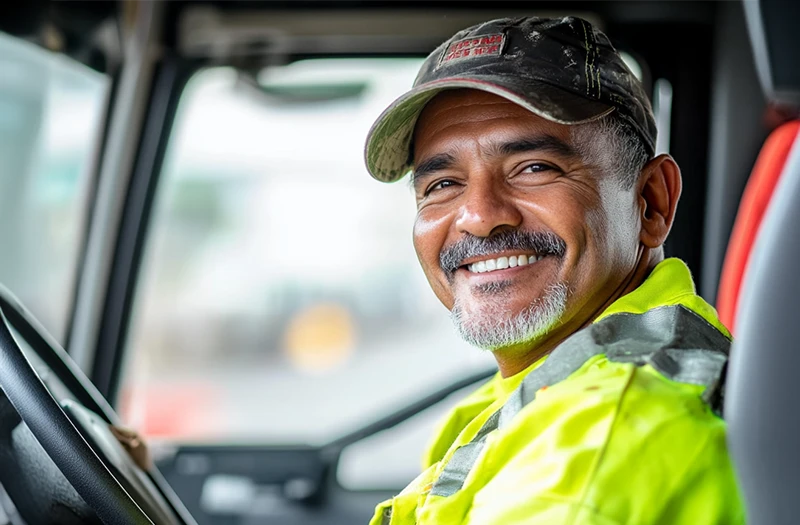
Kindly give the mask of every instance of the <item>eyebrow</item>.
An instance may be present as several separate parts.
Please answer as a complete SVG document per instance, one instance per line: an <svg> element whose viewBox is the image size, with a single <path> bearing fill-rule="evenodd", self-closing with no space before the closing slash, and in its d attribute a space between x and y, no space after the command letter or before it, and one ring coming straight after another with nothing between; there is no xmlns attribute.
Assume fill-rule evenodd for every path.
<svg viewBox="0 0 800 525"><path fill-rule="evenodd" d="M448 153L440 153L442 154L437 154L425 160L415 167L412 173L412 182L414 183L421 178L423 178L441 170L448 169L457 162L454 156Z"/></svg>
<svg viewBox="0 0 800 525"><path fill-rule="evenodd" d="M551 135L544 135L536 137L524 138L494 144L488 149L491 156L505 156L520 153L539 151L552 153L564 158L574 158L579 156L575 148L563 141ZM415 167L412 173L412 184L421 179L438 171L448 169L456 163L456 158L450 153L441 153L428 158Z"/></svg>
<svg viewBox="0 0 800 525"><path fill-rule="evenodd" d="M544 135L531 138L524 138L494 145L490 150L491 154L497 156L512 155L510 154L538 151L543 151L552 153L562 157L570 158L577 157L578 153L572 146L561 140L551 135Z"/></svg>

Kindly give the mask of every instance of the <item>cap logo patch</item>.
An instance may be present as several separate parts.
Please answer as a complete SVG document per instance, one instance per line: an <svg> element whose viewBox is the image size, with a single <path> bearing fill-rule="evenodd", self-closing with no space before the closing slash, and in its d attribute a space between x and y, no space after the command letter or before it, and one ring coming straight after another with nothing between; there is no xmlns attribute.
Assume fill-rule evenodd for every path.
<svg viewBox="0 0 800 525"><path fill-rule="evenodd" d="M501 55L506 36L502 33L493 34L467 38L452 42L441 56L437 69L442 66L449 63L466 59L484 56L497 56Z"/></svg>

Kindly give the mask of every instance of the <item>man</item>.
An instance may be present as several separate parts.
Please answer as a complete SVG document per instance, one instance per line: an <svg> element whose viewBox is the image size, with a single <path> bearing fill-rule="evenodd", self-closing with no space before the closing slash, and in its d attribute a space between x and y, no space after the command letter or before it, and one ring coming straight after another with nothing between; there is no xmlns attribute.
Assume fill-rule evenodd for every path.
<svg viewBox="0 0 800 525"><path fill-rule="evenodd" d="M418 258L435 293L448 309L459 332L470 343L493 352L500 370L497 376L458 405L441 426L426 455L423 473L396 497L378 506L371 524L687 524L695 525L744 523L744 512L725 442L725 422L720 418L722 377L731 337L712 308L697 295L688 269L679 259L665 259L663 245L671 227L681 190L681 172L671 156L654 154L656 129L648 97L605 36L582 19L499 19L460 31L427 57L411 91L393 103L376 121L366 141L366 164L374 179L395 182L410 171L418 209L413 236Z"/></svg>

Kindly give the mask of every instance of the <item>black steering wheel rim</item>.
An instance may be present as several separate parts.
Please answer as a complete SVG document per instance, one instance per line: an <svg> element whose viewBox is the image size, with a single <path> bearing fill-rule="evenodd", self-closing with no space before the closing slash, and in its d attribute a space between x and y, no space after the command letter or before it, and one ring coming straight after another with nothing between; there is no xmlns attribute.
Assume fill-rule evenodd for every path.
<svg viewBox="0 0 800 525"><path fill-rule="evenodd" d="M141 470L110 432L109 425L122 426L121 420L112 407L61 346L7 288L0 284L0 325L6 329L13 328L14 335L22 339L32 355L23 351L12 336L14 356L21 352L23 361L33 373L35 381L31 385L44 387L46 398L55 403L55 409L64 414L72 424L71 428L76 431L129 497L150 520L137 523L155 522L160 525L198 525L156 466L145 471ZM47 384L50 378L56 379L70 396L60 401L49 390ZM106 523L120 523L121 514L117 513L110 520L103 518ZM52 452L46 450L38 443L40 452L52 456ZM31 429L27 428L28 433L36 440ZM60 466L51 460L51 464L60 470ZM66 482L70 480L61 472ZM64 453L60 448L57 454ZM39 373L46 374L40 378Z"/></svg>
<svg viewBox="0 0 800 525"><path fill-rule="evenodd" d="M152 522L112 474L64 412L27 359L11 333L4 313L0 310L0 387L45 451L75 489L104 523L118 523L122 525L152 524Z"/></svg>
<svg viewBox="0 0 800 525"><path fill-rule="evenodd" d="M141 470L110 432L109 425L121 426L121 420L110 405L61 346L7 288L0 284L0 387L6 394L7 400L26 424L28 433L36 439L41 451L48 455L54 466L104 523L178 525L197 525L195 521L158 469L153 465L146 471ZM47 385L50 377L58 381L68 394L61 405ZM34 355L28 356L11 333L11 327ZM39 377L39 366L46 377Z"/></svg>

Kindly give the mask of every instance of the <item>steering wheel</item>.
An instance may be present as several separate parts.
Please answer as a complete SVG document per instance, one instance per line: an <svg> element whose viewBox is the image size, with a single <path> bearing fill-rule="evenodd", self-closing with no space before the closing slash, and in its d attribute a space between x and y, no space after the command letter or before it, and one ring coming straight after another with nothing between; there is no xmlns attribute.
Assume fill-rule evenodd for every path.
<svg viewBox="0 0 800 525"><path fill-rule="evenodd" d="M56 466L103 523L125 525L155 524L160 525L195 525L194 521L179 501L155 467L145 472L138 467L109 430L109 424L119 425L119 418L67 354L20 305L7 290L0 287L0 388L35 438ZM46 343L51 355L40 349L38 355L68 390L75 400L57 401L16 341L9 327L9 319L13 319L12 326L29 341L35 337Z"/></svg>

